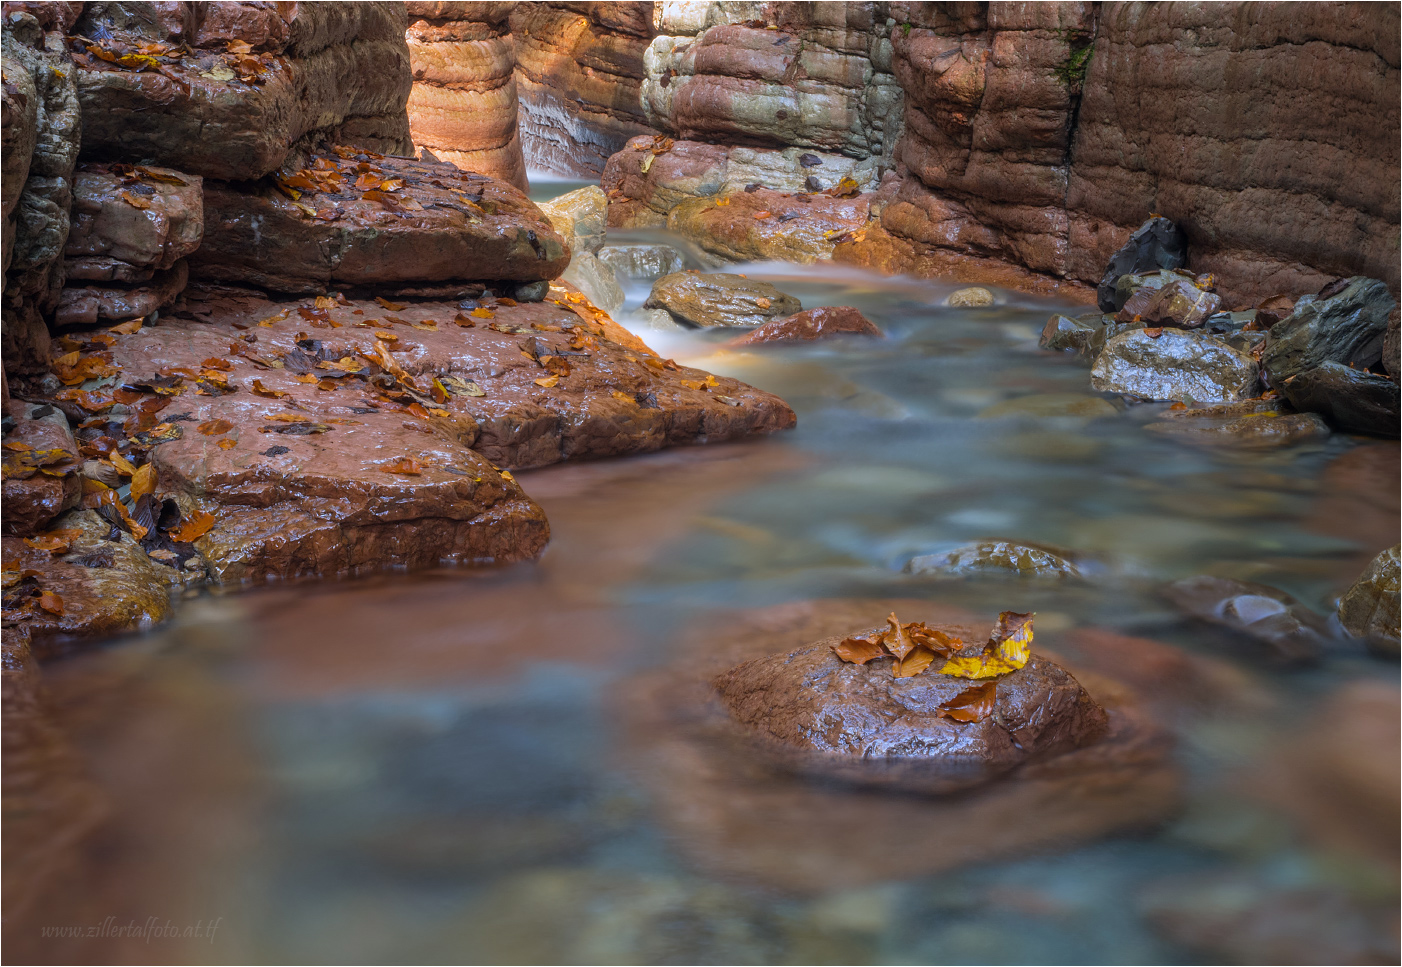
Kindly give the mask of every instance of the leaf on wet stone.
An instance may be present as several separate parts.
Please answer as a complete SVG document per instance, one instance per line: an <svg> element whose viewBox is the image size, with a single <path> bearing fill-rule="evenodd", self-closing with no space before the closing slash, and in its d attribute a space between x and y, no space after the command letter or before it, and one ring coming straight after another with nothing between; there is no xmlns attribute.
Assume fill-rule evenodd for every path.
<svg viewBox="0 0 1402 967"><path fill-rule="evenodd" d="M453 393L475 397L483 397L488 395L476 382L453 376L446 376L441 378L441 382Z"/></svg>
<svg viewBox="0 0 1402 967"><path fill-rule="evenodd" d="M50 552L52 554L59 554L66 553L72 545L70 541L58 536L41 536L25 538L24 543L31 548Z"/></svg>
<svg viewBox="0 0 1402 967"><path fill-rule="evenodd" d="M493 311L487 308L480 306L470 311L470 315L476 318L487 319L493 319L495 314Z"/></svg>
<svg viewBox="0 0 1402 967"><path fill-rule="evenodd" d="M65 612L65 605L61 596L56 592L49 590L45 590L41 592L38 601L38 606L42 609L56 616L62 616Z"/></svg>
<svg viewBox="0 0 1402 967"><path fill-rule="evenodd" d="M553 374L552 376L541 378L534 380L535 384L544 388L553 388L559 383L559 376Z"/></svg>
<svg viewBox="0 0 1402 967"><path fill-rule="evenodd" d="M842 661L861 665L878 658L892 657L882 644L880 633L866 636L857 636L845 638L840 644L831 646L832 650Z"/></svg>
<svg viewBox="0 0 1402 967"><path fill-rule="evenodd" d="M980 721L992 714L996 706L997 684L994 680L981 685L971 686L938 707L936 711L941 715L962 723Z"/></svg>
<svg viewBox="0 0 1402 967"><path fill-rule="evenodd" d="M131 479L131 493L134 498L138 498L146 494L150 494L154 492L157 480L157 474L153 463L148 462L138 469Z"/></svg>
<svg viewBox="0 0 1402 967"><path fill-rule="evenodd" d="M288 396L288 392L270 389L264 386L261 380L255 378L251 384L252 391L257 395L269 398L282 398Z"/></svg>
<svg viewBox="0 0 1402 967"><path fill-rule="evenodd" d="M227 450L235 448L237 446L237 442L231 439L225 438L218 441L216 445L221 449Z"/></svg>
<svg viewBox="0 0 1402 967"><path fill-rule="evenodd" d="M216 523L215 515L202 511L195 511L192 515L181 522L178 528L170 532L171 539L178 543L190 543L205 535Z"/></svg>
<svg viewBox="0 0 1402 967"><path fill-rule="evenodd" d="M897 660L902 660L916 647L893 611L887 616L888 629L883 635L883 642L886 647Z"/></svg>
<svg viewBox="0 0 1402 967"><path fill-rule="evenodd" d="M991 638L979 654L972 656L958 656L950 658L940 670L941 674L972 679L992 678L1015 671L1025 666L1030 658L1030 646L1033 636L1032 623L1035 613L1002 612Z"/></svg>
<svg viewBox="0 0 1402 967"><path fill-rule="evenodd" d="M132 463L116 449L112 449L109 454L108 458L118 471L125 476L130 477L134 475L137 470L136 466Z"/></svg>
<svg viewBox="0 0 1402 967"><path fill-rule="evenodd" d="M129 191L121 191L120 196L128 205L141 210L148 210L152 207L150 201Z"/></svg>
<svg viewBox="0 0 1402 967"><path fill-rule="evenodd" d="M424 467L415 459L408 457L401 457L382 467L385 472L404 475L421 475Z"/></svg>
<svg viewBox="0 0 1402 967"><path fill-rule="evenodd" d="M913 677L922 673L934 662L936 655L931 651L923 647L915 647L902 659L896 662L893 669L894 678L904 678Z"/></svg>

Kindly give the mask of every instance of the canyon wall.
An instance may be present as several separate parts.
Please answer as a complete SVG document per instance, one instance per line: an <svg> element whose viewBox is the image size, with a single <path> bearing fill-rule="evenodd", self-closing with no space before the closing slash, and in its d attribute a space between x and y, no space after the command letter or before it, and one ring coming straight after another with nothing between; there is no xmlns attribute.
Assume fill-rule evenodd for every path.
<svg viewBox="0 0 1402 967"><path fill-rule="evenodd" d="M774 188L801 190L808 173L796 161L803 151L852 163L823 163L874 192L868 229L834 248L833 257L887 271L939 276L982 268L1011 284L1068 288L1097 281L1109 256L1150 213L1167 215L1184 227L1194 268L1214 272L1229 302L1315 288L1336 275L1362 273L1398 286L1399 154L1399 12L1396 3L1280 3L890 2L851 3L661 2L517 4L510 17L521 103L521 138L529 164L562 173L595 176L631 137L660 135L695 144L688 156L716 155L706 166L671 164L685 184L643 171L605 175L605 188L620 189L626 174L636 194L614 199L663 224L670 204L735 190L727 171L767 172Z"/></svg>

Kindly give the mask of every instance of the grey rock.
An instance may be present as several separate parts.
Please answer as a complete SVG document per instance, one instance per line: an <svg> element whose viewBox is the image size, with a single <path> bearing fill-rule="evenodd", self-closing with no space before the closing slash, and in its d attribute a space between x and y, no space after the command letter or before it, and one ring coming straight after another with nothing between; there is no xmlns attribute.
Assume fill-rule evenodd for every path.
<svg viewBox="0 0 1402 967"><path fill-rule="evenodd" d="M1116 305L1116 285L1121 276L1182 267L1186 262L1186 238L1178 227L1169 219L1155 216L1147 221L1131 235L1126 244L1112 256L1097 291L1097 302L1102 311L1109 312L1117 311L1123 303Z"/></svg>
<svg viewBox="0 0 1402 967"><path fill-rule="evenodd" d="M958 578L989 574L1003 574L1023 577L1062 580L1082 578L1082 572L1072 552L1041 545L999 541L985 541L962 546L948 553L917 556L908 562L904 569L908 573Z"/></svg>
<svg viewBox="0 0 1402 967"><path fill-rule="evenodd" d="M537 206L550 221L555 229L570 244L572 253L586 252L597 253L605 242L608 204L606 195L599 187L591 185L565 194Z"/></svg>
<svg viewBox="0 0 1402 967"><path fill-rule="evenodd" d="M1396 657L1399 653L1399 610L1402 606L1402 577L1399 566L1399 552L1402 546L1395 545L1376 556L1355 584L1341 597L1337 612L1341 626L1352 636L1367 641L1370 648L1379 653Z"/></svg>
<svg viewBox="0 0 1402 967"><path fill-rule="evenodd" d="M1258 388L1259 367L1251 356L1216 338L1174 329L1165 329L1156 338L1140 330L1126 332L1109 339L1092 367L1092 386L1096 391L1128 394L1154 400L1193 400L1201 402L1228 402L1255 396Z"/></svg>
<svg viewBox="0 0 1402 967"><path fill-rule="evenodd" d="M1327 362L1343 363L1366 369L1380 362L1389 316L1397 304L1384 281L1355 276L1338 292L1297 305L1294 312L1271 328L1262 363L1272 385L1281 386L1289 377Z"/></svg>
<svg viewBox="0 0 1402 967"><path fill-rule="evenodd" d="M624 305L625 295L617 280L612 268L587 250L576 250L570 264L561 277L566 282L576 287L596 306L610 315L616 314Z"/></svg>
<svg viewBox="0 0 1402 967"><path fill-rule="evenodd" d="M598 253L599 259L613 268L616 274L631 279L654 279L681 271L685 266L685 259L682 253L670 246L661 244L637 244L633 245L606 245Z"/></svg>
<svg viewBox="0 0 1402 967"><path fill-rule="evenodd" d="M1085 359L1092 360L1102 351L1108 339L1121 333L1143 328L1143 323L1118 323L1113 314L1095 313L1072 318L1061 314L1053 315L1043 329L1039 344L1043 349L1072 352Z"/></svg>
<svg viewBox="0 0 1402 967"><path fill-rule="evenodd" d="M1402 427L1399 412L1402 396L1399 385L1386 377L1333 362L1327 362L1317 367L1304 371L1285 381L1280 389L1293 407L1302 411L1320 414L1333 426L1343 431L1375 435L1396 440Z"/></svg>
<svg viewBox="0 0 1402 967"><path fill-rule="evenodd" d="M683 272L662 277L655 284L643 308L664 308L680 322L699 327L754 327L779 317L790 316L802 310L799 299L781 292L769 282L751 280L735 274L703 274Z"/></svg>

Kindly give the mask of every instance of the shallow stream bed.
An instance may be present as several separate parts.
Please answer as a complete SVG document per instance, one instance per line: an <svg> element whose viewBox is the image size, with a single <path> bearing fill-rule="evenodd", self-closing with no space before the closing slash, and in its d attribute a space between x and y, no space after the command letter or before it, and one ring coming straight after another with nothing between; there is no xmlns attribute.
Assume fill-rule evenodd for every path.
<svg viewBox="0 0 1402 967"><path fill-rule="evenodd" d="M796 431L753 442L523 472L518 479L548 513L554 538L539 563L496 571L432 573L191 597L170 627L44 666L55 743L32 805L83 835L33 857L37 899L6 932L11 949L45 961L627 963L1182 963L1287 952L1302 923L1359 962L1386 962L1393 941L1372 911L1396 909L1395 835L1348 845L1316 834L1357 810L1358 790L1334 789L1310 816L1264 791L1290 768L1293 738L1340 689L1396 690L1397 668L1346 646L1309 669L1277 668L1251 640L1184 620L1158 593L1165 582L1202 572L1273 584L1324 614L1374 554L1398 539L1398 445L1343 436L1273 451L1200 450L1144 432L1163 407L1094 400L1085 365L1037 350L1038 331L1056 304L1002 291L996 308L943 308L953 285L876 278L844 268L773 265L736 268L815 305L857 305L887 337L731 352L728 333L654 330L634 320L648 284L630 283L623 320L663 355L780 394L800 415ZM729 862L719 843L755 816L679 813L647 756L650 737L631 707L638 675L660 675L744 613L802 601L872 599L871 626L885 618L876 599L907 599L966 610L990 625L999 610L1036 611L1037 645L1076 654L1076 631L1096 627L1178 648L1216 671L1212 700L1184 697L1166 717L1181 774L1182 805L1160 826L928 872L892 868L877 846L830 878L811 856L793 856L804 885ZM904 573L908 560L982 539L1035 541L1072 549L1092 563L1083 582L941 579ZM215 923L213 936L37 938L41 927L97 925ZM1202 945L1225 908L1255 910L1251 936ZM1395 722L1378 747L1346 750L1385 773L1396 766ZM1177 894L1203 897L1208 885L1227 892L1205 913ZM892 829L886 847L895 857L920 829ZM802 822L802 810L760 822ZM997 827L969 833L997 843Z"/></svg>

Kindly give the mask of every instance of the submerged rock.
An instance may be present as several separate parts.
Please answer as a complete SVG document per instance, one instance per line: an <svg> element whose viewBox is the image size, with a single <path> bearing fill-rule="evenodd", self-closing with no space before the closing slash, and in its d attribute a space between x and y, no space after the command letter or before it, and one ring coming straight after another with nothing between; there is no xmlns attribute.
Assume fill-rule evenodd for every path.
<svg viewBox="0 0 1402 967"><path fill-rule="evenodd" d="M1169 219L1162 217L1153 217L1132 233L1125 245L1112 256L1097 291L1098 306L1105 312L1116 312L1123 303L1116 304L1116 285L1121 276L1182 267L1186 263L1187 243L1182 231Z"/></svg>
<svg viewBox="0 0 1402 967"><path fill-rule="evenodd" d="M1394 545L1377 556L1359 578L1340 599L1338 613L1340 624L1353 637L1365 640L1374 651L1394 657L1398 655L1402 632L1399 628L1399 611L1402 607L1402 576L1399 569L1399 545Z"/></svg>
<svg viewBox="0 0 1402 967"><path fill-rule="evenodd" d="M328 152L310 159L306 176L298 201L274 187L205 184L205 240L190 258L192 276L210 281L251 285L271 291L296 294L325 292L331 286L429 287L471 283L528 283L556 278L568 265L569 250L543 213L521 192L506 183L447 165L397 158ZM399 186L393 191L350 192L344 199L335 191L366 176Z"/></svg>
<svg viewBox="0 0 1402 967"><path fill-rule="evenodd" d="M1102 397L1073 393L1051 393L1022 396L1002 401L986 408L977 414L978 419L1077 419L1082 420L1115 417L1121 412L1115 405Z"/></svg>
<svg viewBox="0 0 1402 967"><path fill-rule="evenodd" d="M1293 313L1271 328L1268 342L1261 361L1273 386L1280 387L1290 377L1330 362L1350 364L1359 369L1367 369L1379 363L1389 316L1397 304L1383 281L1358 276L1328 285L1317 298L1297 302Z"/></svg>
<svg viewBox="0 0 1402 967"><path fill-rule="evenodd" d="M819 307L769 322L750 333L733 341L731 345L736 348L775 342L792 342L809 341L843 335L883 336L881 330L853 306Z"/></svg>
<svg viewBox="0 0 1402 967"><path fill-rule="evenodd" d="M1343 431L1368 434L1396 439L1402 427L1402 391L1397 383L1385 377L1332 361L1299 373L1285 381L1280 388L1285 397L1299 410L1320 414L1332 425Z"/></svg>
<svg viewBox="0 0 1402 967"><path fill-rule="evenodd" d="M575 255L583 251L597 254L605 242L608 204L606 196L599 187L591 185L565 194L546 202L539 203L538 208L549 220L559 234L566 240Z"/></svg>
<svg viewBox="0 0 1402 967"><path fill-rule="evenodd" d="M1327 622L1289 594L1268 586L1226 578L1203 575L1182 580L1169 585L1164 590L1165 597L1182 611L1194 617L1244 633L1268 646L1275 658L1283 662L1296 663L1314 661L1331 640Z"/></svg>
<svg viewBox="0 0 1402 967"><path fill-rule="evenodd" d="M997 300L994 295L989 289L982 287L970 287L955 291L945 301L945 305L952 307L983 307L995 305Z"/></svg>
<svg viewBox="0 0 1402 967"><path fill-rule="evenodd" d="M1255 396L1258 390L1258 364L1250 356L1215 338L1173 329L1164 329L1156 336L1142 330L1126 332L1110 338L1092 367L1092 387L1098 391L1128 394L1154 400L1195 400L1201 402L1226 402Z"/></svg>
<svg viewBox="0 0 1402 967"><path fill-rule="evenodd" d="M963 546L947 553L917 556L909 561L905 567L906 573L960 577L1001 573L1033 578L1067 579L1082 577L1082 572L1071 552L1049 546L1001 541L986 541Z"/></svg>
<svg viewBox="0 0 1402 967"><path fill-rule="evenodd" d="M655 283L643 307L665 309L679 321L696 327L751 327L763 324L773 319L793 315L802 309L800 300L781 292L772 284L733 274L705 274L682 272L663 277Z"/></svg>
<svg viewBox="0 0 1402 967"><path fill-rule="evenodd" d="M662 244L640 244L626 245L608 244L598 252L599 259L613 268L616 274L635 280L654 279L682 271L685 267L685 259L681 252L670 246Z"/></svg>
<svg viewBox="0 0 1402 967"><path fill-rule="evenodd" d="M1329 437L1331 432L1327 424L1314 413L1280 413L1270 410L1239 416L1216 415L1209 408L1198 418L1181 418L1146 424L1144 430L1189 443L1213 446L1264 448L1290 445Z"/></svg>
<svg viewBox="0 0 1402 967"><path fill-rule="evenodd" d="M26 536L36 534L61 513L77 505L81 494L81 482L78 471L81 458L64 414L53 406L13 401L10 407L9 417L15 425L4 434L6 461L0 516L5 534ZM29 454L47 454L31 466L25 466L24 457ZM11 469L12 461L24 469Z"/></svg>
<svg viewBox="0 0 1402 967"><path fill-rule="evenodd" d="M977 722L956 722L938 710L974 684L967 679L927 672L914 678L895 679L889 659L859 665L839 660L831 650L846 636L835 636L805 648L744 663L716 678L715 687L734 720L768 745L797 755L779 756L797 770L866 784L927 792L946 792L977 785L1030 760L1054 756L1102 739L1107 729L1106 713L1070 674L1054 663L1034 656L1024 667L997 679L996 711ZM969 628L950 626L939 629L970 642L978 636Z"/></svg>

